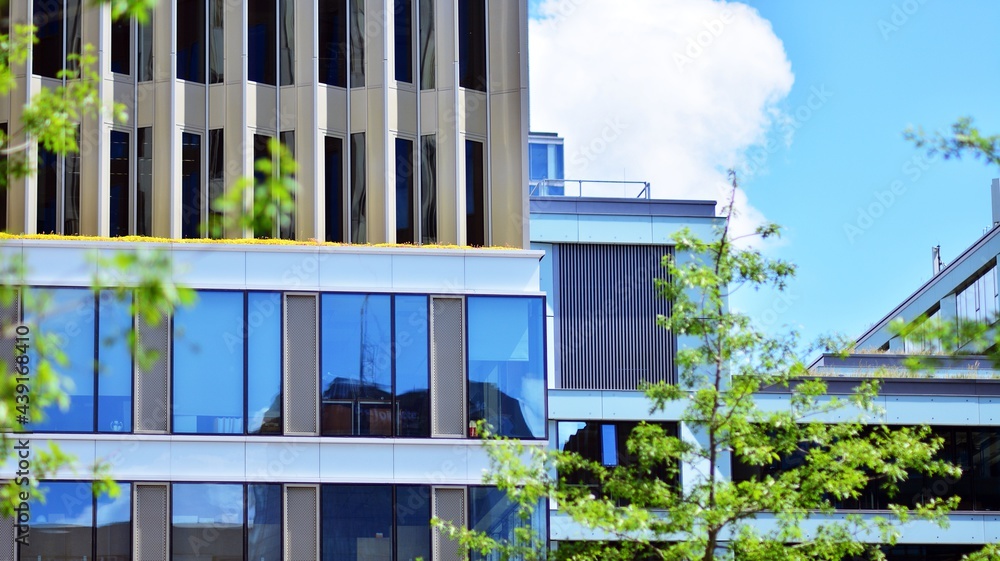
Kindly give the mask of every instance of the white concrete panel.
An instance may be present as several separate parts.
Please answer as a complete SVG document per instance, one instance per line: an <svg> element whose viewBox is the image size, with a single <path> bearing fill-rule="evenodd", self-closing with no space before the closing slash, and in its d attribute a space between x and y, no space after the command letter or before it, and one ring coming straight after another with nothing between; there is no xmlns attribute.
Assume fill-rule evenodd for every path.
<svg viewBox="0 0 1000 561"><path fill-rule="evenodd" d="M641 391L603 391L603 418L619 420L656 420L671 421L678 420L687 402L681 401L669 403L664 410L650 413L653 403Z"/></svg>
<svg viewBox="0 0 1000 561"><path fill-rule="evenodd" d="M685 227L689 228L691 232L703 240L714 239L713 223L712 219L705 218L703 219L687 217L661 217L653 216L651 220L652 242L656 244L674 245L674 242L671 236Z"/></svg>
<svg viewBox="0 0 1000 561"><path fill-rule="evenodd" d="M482 446L468 449L467 472L467 479L470 484L482 484L482 479L484 475L490 471L490 463L488 453Z"/></svg>
<svg viewBox="0 0 1000 561"><path fill-rule="evenodd" d="M984 538L987 543L995 543L1000 542L1000 516L991 515L989 516L984 516Z"/></svg>
<svg viewBox="0 0 1000 561"><path fill-rule="evenodd" d="M394 457L393 464L395 481L403 483L407 482L422 483L450 483L463 482L468 479L468 459L470 451L479 447L479 442L470 442L459 440L442 440L431 443L415 441L409 442L397 440L393 448Z"/></svg>
<svg viewBox="0 0 1000 561"><path fill-rule="evenodd" d="M979 419L982 424L987 425L1000 425L1000 398L987 398L983 397L979 399Z"/></svg>
<svg viewBox="0 0 1000 561"><path fill-rule="evenodd" d="M593 216L583 215L579 217L580 242L646 244L652 243L652 231L650 217L614 216Z"/></svg>
<svg viewBox="0 0 1000 561"><path fill-rule="evenodd" d="M325 290L388 290L392 288L392 273L393 267L392 256L388 254L369 254L333 252L321 252L318 257L320 271L319 276L320 289Z"/></svg>
<svg viewBox="0 0 1000 561"><path fill-rule="evenodd" d="M528 259L469 255L464 259L465 265L465 284L468 290L483 291L510 292L540 291L539 262Z"/></svg>
<svg viewBox="0 0 1000 561"><path fill-rule="evenodd" d="M248 480L263 482L309 482L316 481L320 475L319 443L315 441L298 441L293 438L279 442L258 442L248 441L246 445L246 475Z"/></svg>
<svg viewBox="0 0 1000 561"><path fill-rule="evenodd" d="M338 482L381 483L391 482L393 477L393 452L391 440L386 440L374 442L357 440L339 439L321 443L319 452L320 470L319 481L324 482Z"/></svg>
<svg viewBox="0 0 1000 561"><path fill-rule="evenodd" d="M241 481L245 479L245 443L241 441L220 442L213 437L203 437L196 440L172 440L170 447L170 459L171 479L182 481Z"/></svg>
<svg viewBox="0 0 1000 561"><path fill-rule="evenodd" d="M559 420L586 420L603 418L603 409L602 392L597 390L549 390L548 399L549 418Z"/></svg>
<svg viewBox="0 0 1000 561"><path fill-rule="evenodd" d="M897 424L919 424L956 425L979 424L979 417L978 398L974 397L932 396L885 396L886 404L887 422Z"/></svg>
<svg viewBox="0 0 1000 561"><path fill-rule="evenodd" d="M555 387L557 376L556 366L555 338L555 319L550 315L546 317L546 358L547 380L547 388L551 389Z"/></svg>
<svg viewBox="0 0 1000 561"><path fill-rule="evenodd" d="M556 243L561 242L578 242L580 238L578 220L576 215L532 214L530 218L530 235L532 241Z"/></svg>
<svg viewBox="0 0 1000 561"><path fill-rule="evenodd" d="M403 255L397 254L392 256L392 288L398 290L426 290L434 292L447 292L463 290L466 285L464 260L461 256L453 255Z"/></svg>
<svg viewBox="0 0 1000 561"><path fill-rule="evenodd" d="M320 284L320 259L329 259L329 253L320 253L316 251L285 251L283 252L247 252L246 259L247 288L286 289L290 285L294 285L294 290L317 290Z"/></svg>
<svg viewBox="0 0 1000 561"><path fill-rule="evenodd" d="M127 441L97 441L96 446L96 454L99 459L108 463L112 474L116 479L127 480L164 480L170 478L170 469L171 447L170 442L163 440L155 440L136 439Z"/></svg>
<svg viewBox="0 0 1000 561"><path fill-rule="evenodd" d="M31 280L32 284L41 285L68 286L90 286L93 280L97 270L94 260L97 251L81 251L79 247L37 246L24 252L25 266L27 275Z"/></svg>
<svg viewBox="0 0 1000 561"><path fill-rule="evenodd" d="M207 250L191 251L175 250L172 254L175 280L187 286L192 286L202 288L241 288L245 286L246 278L246 253L238 250Z"/></svg>
<svg viewBox="0 0 1000 561"><path fill-rule="evenodd" d="M93 440L67 439L57 439L50 440L57 445L61 453L68 455L74 459L71 463L57 471L54 478L64 479L85 478L92 472L97 458L95 444ZM48 442L42 442L36 439L32 439L31 444L32 449L37 452L48 449Z"/></svg>
<svg viewBox="0 0 1000 561"><path fill-rule="evenodd" d="M6 265L0 269L4 271L9 269L5 266L15 263L22 259L23 255L23 246L20 242L14 241L5 241L0 246L0 263ZM0 276L0 281L7 285L12 285L21 284L22 280L19 275L10 275L4 274Z"/></svg>

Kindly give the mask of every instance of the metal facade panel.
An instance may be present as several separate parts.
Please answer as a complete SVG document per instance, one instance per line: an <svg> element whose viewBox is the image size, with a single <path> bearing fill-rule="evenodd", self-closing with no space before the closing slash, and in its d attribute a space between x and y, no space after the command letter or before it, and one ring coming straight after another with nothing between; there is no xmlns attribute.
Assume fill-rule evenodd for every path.
<svg viewBox="0 0 1000 561"><path fill-rule="evenodd" d="M433 515L442 520L450 522L458 526L465 527L467 518L466 511L466 489L454 488L435 488L433 492ZM433 560L438 561L463 561L459 555L458 543L443 535L440 530L435 529L433 533Z"/></svg>
<svg viewBox="0 0 1000 561"><path fill-rule="evenodd" d="M563 244L559 246L557 304L559 312L559 339L556 347L559 354L559 388L573 389L636 390L642 382L675 381L673 361L674 343L671 335L656 324L657 314L669 315L669 304L655 295L654 278L665 278L665 271L661 266L662 256L672 253L672 246L606 245L593 244Z"/></svg>
<svg viewBox="0 0 1000 561"><path fill-rule="evenodd" d="M166 484L135 484L135 502L133 531L134 531L134 549L137 561L166 561L169 557L168 544L169 528L168 499L168 488Z"/></svg>
<svg viewBox="0 0 1000 561"><path fill-rule="evenodd" d="M318 488L314 486L307 487L289 486L285 488L284 533L285 559L289 561L314 561L319 559L318 494Z"/></svg>
<svg viewBox="0 0 1000 561"><path fill-rule="evenodd" d="M318 304L318 297L314 294L286 294L285 298L283 359L284 365L284 400L285 434L302 435L317 435L319 431Z"/></svg>
<svg viewBox="0 0 1000 561"><path fill-rule="evenodd" d="M466 436L467 427L467 400L466 396L464 302L462 298L434 297L432 301L431 330L431 362L432 436L461 438Z"/></svg>
<svg viewBox="0 0 1000 561"><path fill-rule="evenodd" d="M167 317L157 325L153 326L140 319L136 320L137 337L141 347L148 351L154 351L158 354L156 360L148 370L143 370L136 362L135 369L135 432L164 434L170 431L169 417L170 405L170 328L171 318Z"/></svg>
<svg viewBox="0 0 1000 561"><path fill-rule="evenodd" d="M15 534L16 530L15 525L15 519L11 517L2 517L0 520L0 559L16 559L16 549Z"/></svg>

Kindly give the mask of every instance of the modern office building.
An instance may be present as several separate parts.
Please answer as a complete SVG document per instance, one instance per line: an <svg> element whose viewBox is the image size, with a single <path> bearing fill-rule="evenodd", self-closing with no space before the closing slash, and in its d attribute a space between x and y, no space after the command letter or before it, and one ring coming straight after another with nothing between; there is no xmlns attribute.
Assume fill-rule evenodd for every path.
<svg viewBox="0 0 1000 561"><path fill-rule="evenodd" d="M529 182L529 194L544 196L560 196L565 193L564 188L560 181L565 178L564 163L564 139L556 133L542 132L530 132L528 140Z"/></svg>
<svg viewBox="0 0 1000 561"><path fill-rule="evenodd" d="M60 372L72 382L69 409L48 408L46 420L28 428L31 449L54 442L78 458L79 471L60 471L42 482L49 501L30 504L30 536L18 546L12 520L0 520L0 559L203 560L457 560L456 544L429 528L431 515L503 535L520 523L503 494L480 484L487 457L470 427L484 419L500 433L539 446L547 445L544 293L540 290L540 252L527 249L527 4L525 0L158 1L148 23L111 21L110 7L73 0L16 0L6 5L10 24L35 23L40 38L26 64L15 69L19 87L0 103L0 117L17 143L20 108L40 88L59 86L66 57L94 45L104 99L126 105L129 123L87 117L79 126L81 153L62 157L32 146L37 175L14 183L0 200L3 229L14 234L57 233L57 239L0 239L4 259L22 258L26 266L18 300L0 311L5 335L18 326L58 336L70 362ZM116 241L73 237L147 235L175 239L204 237L213 198L252 169L272 137L290 146L299 164L293 226L271 232L225 232L228 238L279 237L300 241L290 245ZM88 255L163 251L172 261L172 279L196 291L197 302L152 326L129 311L132 295L91 290L93 278L107 272ZM119 497L93 497L87 466L102 461L121 483ZM122 336L133 325L144 347L159 351L156 363L145 369L132 358ZM24 307L28 297L45 294L51 303L45 312ZM16 477L16 460L0 469L2 478ZM530 522L545 532L544 515Z"/></svg>

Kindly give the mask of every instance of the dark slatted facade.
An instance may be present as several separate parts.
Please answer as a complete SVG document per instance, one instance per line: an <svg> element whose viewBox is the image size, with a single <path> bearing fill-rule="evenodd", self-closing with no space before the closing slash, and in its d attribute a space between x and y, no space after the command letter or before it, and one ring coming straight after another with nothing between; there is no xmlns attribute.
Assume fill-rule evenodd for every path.
<svg viewBox="0 0 1000 561"><path fill-rule="evenodd" d="M561 388L580 389L636 390L641 382L676 381L672 360L674 343L671 334L656 325L657 314L669 314L669 304L656 296L653 278L665 278L666 272L660 265L662 256L673 252L671 246L595 245L563 244L558 246L555 266L559 275L557 300L559 324L559 383Z"/></svg>

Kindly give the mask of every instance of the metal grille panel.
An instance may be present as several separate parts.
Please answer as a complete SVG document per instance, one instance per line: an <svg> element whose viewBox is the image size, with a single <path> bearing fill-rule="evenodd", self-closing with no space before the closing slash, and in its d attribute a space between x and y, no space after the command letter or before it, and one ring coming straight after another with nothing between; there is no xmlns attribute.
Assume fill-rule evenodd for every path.
<svg viewBox="0 0 1000 561"><path fill-rule="evenodd" d="M467 519L465 493L465 489L438 488L434 490L433 509L433 515L442 520L464 527ZM435 529L433 533L433 560L438 561L463 561L459 554L458 543L443 535L439 530Z"/></svg>
<svg viewBox="0 0 1000 561"><path fill-rule="evenodd" d="M285 558L289 561L314 561L319 558L318 543L318 510L317 487L286 487L285 519Z"/></svg>
<svg viewBox="0 0 1000 561"><path fill-rule="evenodd" d="M20 292L15 290L15 295L10 303L5 304L0 301L0 360L4 361L8 369L12 369L13 365L10 361L14 356L14 340L17 336L14 330L21 323L20 304Z"/></svg>
<svg viewBox="0 0 1000 561"><path fill-rule="evenodd" d="M0 518L0 559L17 559L16 550L15 533L16 531L14 518L6 517ZM7 482L0 482L2 484Z"/></svg>
<svg viewBox="0 0 1000 561"><path fill-rule="evenodd" d="M135 509L134 536L135 551L137 561L168 561L168 534L169 528L168 505L168 491L166 485L135 485L136 505Z"/></svg>
<svg viewBox="0 0 1000 561"><path fill-rule="evenodd" d="M464 437L467 429L464 324L464 301L460 298L433 298L432 303L431 334L431 357L432 379L431 395L432 403L432 437Z"/></svg>
<svg viewBox="0 0 1000 561"><path fill-rule="evenodd" d="M319 431L319 396L317 306L317 295L286 295L284 325L285 340L284 357L285 433L299 435L317 435Z"/></svg>
<svg viewBox="0 0 1000 561"><path fill-rule="evenodd" d="M136 320L137 338L143 349L157 352L157 360L149 370L142 370L136 363L135 388L135 432L140 433L169 433L170 359L170 318L165 318L157 325L153 327L140 319Z"/></svg>
<svg viewBox="0 0 1000 561"><path fill-rule="evenodd" d="M560 244L558 248L558 288L556 316L558 320L559 387L576 389L634 390L643 382L675 382L673 359L673 337L656 323L657 314L669 315L669 303L655 295L654 278L666 278L666 272L661 266L662 257L673 252L671 246L603 245Z"/></svg>

